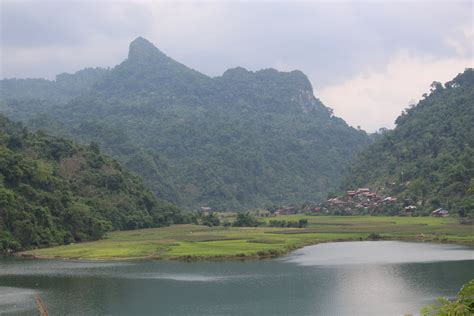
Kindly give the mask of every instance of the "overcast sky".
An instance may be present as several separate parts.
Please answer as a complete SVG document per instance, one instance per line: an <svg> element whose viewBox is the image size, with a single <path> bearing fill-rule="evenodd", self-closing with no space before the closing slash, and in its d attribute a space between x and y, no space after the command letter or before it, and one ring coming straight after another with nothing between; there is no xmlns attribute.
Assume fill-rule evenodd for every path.
<svg viewBox="0 0 474 316"><path fill-rule="evenodd" d="M474 1L438 1L402 2L370 1L366 2L268 1L255 2L235 1L206 2L198 1L179 2L71 1L15 1L1 0L1 78L42 77L52 79L60 72L74 72L86 67L105 66L113 67L127 57L128 43L139 35L147 38L169 56L210 76L219 76L228 68L242 66L250 70L257 70L270 67L285 71L298 69L307 74L313 85L316 96L354 127L359 126L370 132L383 127L392 128L394 120L407 105L419 99L433 81L447 82L467 67L473 67L474 41Z"/></svg>

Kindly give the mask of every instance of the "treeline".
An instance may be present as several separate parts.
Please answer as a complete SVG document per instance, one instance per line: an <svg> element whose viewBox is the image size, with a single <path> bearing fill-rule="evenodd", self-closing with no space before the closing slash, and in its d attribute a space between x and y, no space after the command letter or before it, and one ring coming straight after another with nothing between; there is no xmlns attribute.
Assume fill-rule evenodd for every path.
<svg viewBox="0 0 474 316"><path fill-rule="evenodd" d="M35 247L43 247L99 239L108 231L113 230L132 229L161 226L189 221L178 208L167 202L157 200L153 193L145 187L140 179L126 171L115 161L100 153L99 147L94 142L87 146L80 146L70 141L50 136L43 132L31 133L19 123L13 123L0 114L0 252L10 252Z"/></svg>
<svg viewBox="0 0 474 316"><path fill-rule="evenodd" d="M249 227L255 227L266 226L270 227L295 228L305 228L308 224L308 219L301 219L297 221L275 220L271 220L267 223L261 220L253 214L249 212L239 212L233 222L227 220L221 221L219 212L210 212L205 214L199 213L190 213L192 218L192 222L195 224L205 225L211 227L216 226Z"/></svg>

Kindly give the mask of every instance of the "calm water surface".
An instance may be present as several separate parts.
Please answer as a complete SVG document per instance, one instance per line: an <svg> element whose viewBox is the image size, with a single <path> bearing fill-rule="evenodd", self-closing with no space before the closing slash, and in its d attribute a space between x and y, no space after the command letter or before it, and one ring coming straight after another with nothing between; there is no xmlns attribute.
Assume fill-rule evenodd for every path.
<svg viewBox="0 0 474 316"><path fill-rule="evenodd" d="M200 262L192 263L152 261L144 262L94 262L0 259L0 314L13 315L35 315L34 295L39 293L48 307L50 315L403 315L407 313L417 314L421 307L434 302L437 296L453 297L462 285L474 277L474 249L453 245L442 245L385 241L372 242L356 242L330 243L307 247L280 259L246 262Z"/></svg>

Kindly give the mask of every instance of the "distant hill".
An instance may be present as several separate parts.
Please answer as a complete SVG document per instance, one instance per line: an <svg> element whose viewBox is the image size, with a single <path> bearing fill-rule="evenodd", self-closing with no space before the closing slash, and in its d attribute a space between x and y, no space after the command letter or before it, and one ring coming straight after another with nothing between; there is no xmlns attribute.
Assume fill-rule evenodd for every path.
<svg viewBox="0 0 474 316"><path fill-rule="evenodd" d="M396 121L396 129L387 131L359 155L352 167L352 173L343 187L345 189L357 187L369 187L383 194L398 197L400 202L406 205L416 205L418 209L425 212L441 207L465 215L470 214L474 216L474 69L469 69L444 85L434 82L430 93L416 105L406 110Z"/></svg>
<svg viewBox="0 0 474 316"><path fill-rule="evenodd" d="M22 101L34 99L57 103L64 103L75 97L89 92L94 84L105 76L109 69L102 68L87 68L72 74L63 73L56 76L56 80L52 81L44 79L7 79L1 80L0 89L0 100L7 101L21 100Z"/></svg>
<svg viewBox="0 0 474 316"><path fill-rule="evenodd" d="M146 189L139 178L123 170L117 162L101 154L97 145L80 146L70 141L46 135L44 132L30 133L20 124L11 122L0 114L0 253L11 249L15 250L56 245L79 241L100 239L106 231L161 226L182 221L180 213L176 207L166 202L158 201L152 192Z"/></svg>
<svg viewBox="0 0 474 316"><path fill-rule="evenodd" d="M354 154L371 143L365 132L350 127L341 119L333 116L332 111L315 98L308 78L301 71L283 72L269 69L253 72L238 68L228 70L220 77L211 78L171 59L144 38L138 38L130 44L128 59L97 77L79 96L73 96L65 103L56 102L41 95L25 100L3 98L0 110L10 117L27 122L33 128L46 130L57 135L67 136L86 143L93 141L99 143L105 151L144 178L145 182L158 196L190 209L206 206L222 210L234 210L260 207L271 204L285 204L319 200L337 188ZM16 87L7 89L27 90ZM1 83L6 90L6 82Z"/></svg>

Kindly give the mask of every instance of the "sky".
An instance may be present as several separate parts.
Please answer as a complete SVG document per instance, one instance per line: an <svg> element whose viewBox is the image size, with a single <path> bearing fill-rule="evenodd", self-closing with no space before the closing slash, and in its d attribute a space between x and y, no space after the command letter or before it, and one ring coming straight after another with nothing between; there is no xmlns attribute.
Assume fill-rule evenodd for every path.
<svg viewBox="0 0 474 316"><path fill-rule="evenodd" d="M127 57L129 43L138 36L143 36L152 42L167 55L188 66L210 76L220 76L226 69L241 66L253 71L265 68L275 68L282 71L301 70L308 76L314 88L314 94L350 125L372 133L382 127L393 128L395 119L403 109L418 101L433 81L447 82L468 67L474 67L474 1L289 1L151 1L50 1L0 0L1 27L0 78L43 78L54 79L56 74L77 71L86 67L114 67Z"/></svg>

